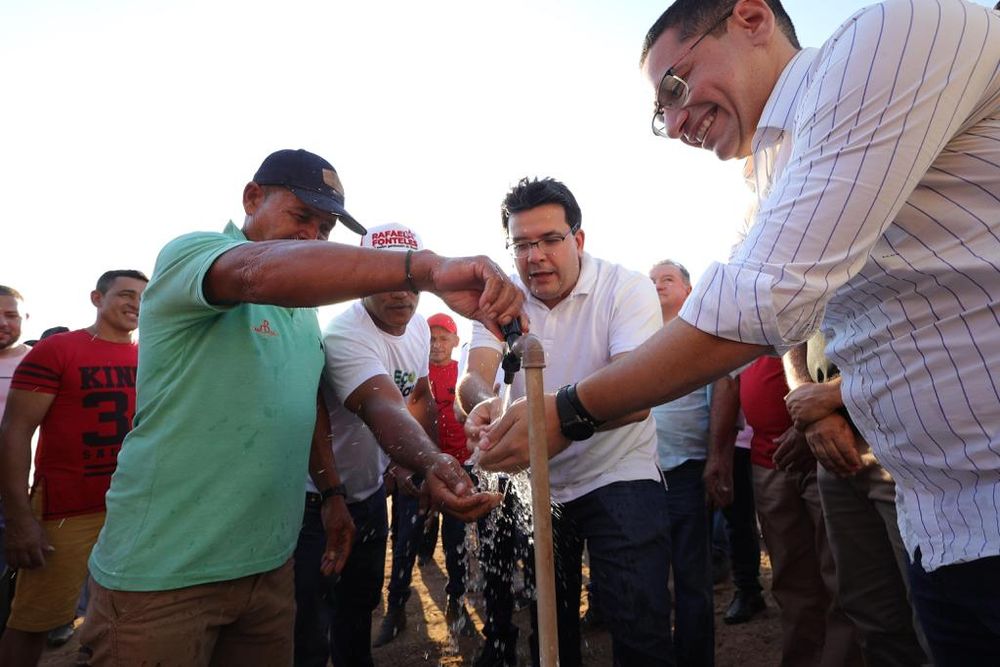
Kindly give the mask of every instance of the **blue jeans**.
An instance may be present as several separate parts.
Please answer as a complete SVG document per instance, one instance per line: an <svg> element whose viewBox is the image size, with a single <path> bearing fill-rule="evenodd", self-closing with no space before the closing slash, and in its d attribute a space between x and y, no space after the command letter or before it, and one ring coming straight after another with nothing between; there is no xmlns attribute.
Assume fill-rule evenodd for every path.
<svg viewBox="0 0 1000 667"><path fill-rule="evenodd" d="M393 496L393 516L392 521L393 551L387 603L389 607L403 607L410 596L412 572L423 536L426 514L419 513L419 503L418 499L397 491ZM442 540L444 548L448 578L446 594L457 598L465 593L465 566L462 560L465 547L465 523L447 514L442 514Z"/></svg>
<svg viewBox="0 0 1000 667"><path fill-rule="evenodd" d="M582 554L585 543L589 552L591 581L600 609L612 636L613 663L619 667L653 667L675 665L671 637L670 598L666 564L670 559L670 521L666 493L662 483L649 480L610 483L570 502L555 506L552 516L560 663L563 667L576 667L582 664L579 618L582 574ZM537 657L537 626L536 609L532 604L533 654Z"/></svg>
<svg viewBox="0 0 1000 667"><path fill-rule="evenodd" d="M371 667L373 663L371 652L371 613L378 605L384 577L384 567L388 530L385 490L381 488L367 499L347 505L357 530L353 547L340 577L324 578L319 569L327 537L322 525L318 496L311 494L307 499L303 523L295 553L295 583L296 605L295 634L295 667L325 667L330 659L339 667Z"/></svg>
<svg viewBox="0 0 1000 667"><path fill-rule="evenodd" d="M957 667L987 665L1000 665L1000 556L985 557L974 561L945 566L930 572L925 571L921 563L921 553L918 547L910 566L910 588L912 599L932 653L935 664L939 667Z"/></svg>
<svg viewBox="0 0 1000 667"><path fill-rule="evenodd" d="M670 564L673 570L675 601L674 609L675 623L673 638L675 654L678 664L696 666L714 665L714 611L713 582L710 549L710 517L707 509L705 487L702 477L705 466L705 460L688 460L679 466L662 474L666 483L669 509L671 544Z"/></svg>

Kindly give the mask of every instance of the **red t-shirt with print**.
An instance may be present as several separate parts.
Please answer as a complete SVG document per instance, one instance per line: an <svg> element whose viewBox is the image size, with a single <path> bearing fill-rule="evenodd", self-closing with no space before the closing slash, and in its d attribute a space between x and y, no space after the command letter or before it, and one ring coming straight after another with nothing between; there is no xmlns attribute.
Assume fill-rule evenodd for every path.
<svg viewBox="0 0 1000 667"><path fill-rule="evenodd" d="M52 336L38 342L16 368L10 389L54 394L55 398L41 424L35 460L35 488L43 487L43 518L47 520L82 514L105 511L104 501L125 435L131 430L135 407L135 386L137 363L137 345L130 343L116 343L96 338L83 329Z"/></svg>

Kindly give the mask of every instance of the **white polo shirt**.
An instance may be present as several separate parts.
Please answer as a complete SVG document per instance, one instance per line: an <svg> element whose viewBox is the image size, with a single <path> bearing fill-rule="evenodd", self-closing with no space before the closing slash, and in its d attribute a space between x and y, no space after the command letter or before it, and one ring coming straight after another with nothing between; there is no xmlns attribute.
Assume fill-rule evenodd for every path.
<svg viewBox="0 0 1000 667"><path fill-rule="evenodd" d="M554 392L564 385L578 382L608 364L613 356L633 350L662 327L662 315L654 286L646 276L584 253L580 275L571 293L551 310L531 294L516 273L510 277L526 296L525 310L531 321L531 332L541 340L546 354L546 366L543 373L545 392ZM552 499L557 502L568 502L596 489L614 482L646 479L660 481L656 461L656 433L653 418L648 417L640 422L596 434L590 439L574 443L550 460L550 480ZM479 323L474 323L470 348L488 348L501 352L504 345ZM511 390L512 401L525 395L524 371L516 374Z"/></svg>
<svg viewBox="0 0 1000 667"><path fill-rule="evenodd" d="M329 322L324 333L326 362L321 382L323 394L328 407L333 438L332 449L341 482L346 486L348 503L360 502L375 493L383 483L382 474L390 461L363 420L343 406L343 401L367 380L378 375L388 375L394 381L407 403L418 380L427 376L430 344L430 331L425 319L417 313L409 322L403 335L395 336L383 331L376 326L360 300ZM317 491L312 481L307 477L307 491Z"/></svg>

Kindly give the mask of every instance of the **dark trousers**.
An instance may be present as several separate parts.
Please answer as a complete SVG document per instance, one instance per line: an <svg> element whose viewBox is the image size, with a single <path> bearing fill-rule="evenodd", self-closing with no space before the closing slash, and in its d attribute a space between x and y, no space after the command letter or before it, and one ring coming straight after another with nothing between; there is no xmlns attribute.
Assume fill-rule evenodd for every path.
<svg viewBox="0 0 1000 667"><path fill-rule="evenodd" d="M410 596L412 572L423 536L426 514L419 513L419 500L398 491L393 495L392 516L393 553L387 604L391 607L403 607ZM465 594L465 565L463 558L465 547L465 523L447 514L442 514L442 534L448 578L446 594L457 598Z"/></svg>
<svg viewBox="0 0 1000 667"><path fill-rule="evenodd" d="M649 480L610 483L566 504L555 505L553 513L553 536L560 663L563 667L575 667L582 664L579 619L582 573L582 553L585 544L589 552L591 581L603 616L611 633L614 665L621 667L650 667L674 664L671 636L670 601L666 563L670 560L670 527L666 493L662 483ZM533 646L537 636L536 607L532 605Z"/></svg>
<svg viewBox="0 0 1000 667"><path fill-rule="evenodd" d="M988 557L969 562L945 566L930 572L925 571L921 563L921 553L918 547L909 569L911 596L937 667L954 667L1000 665L1000 556Z"/></svg>
<svg viewBox="0 0 1000 667"><path fill-rule="evenodd" d="M478 522L479 556L480 565L484 580L484 597L486 605L486 616L483 629L486 644L497 648L498 653L513 652L518 636L518 629L512 620L514 605L513 583L518 561L523 561L527 570L531 570L533 566L533 554L528 545L528 538L523 529L525 512L530 510L526 509L512 490L505 494L502 504Z"/></svg>
<svg viewBox="0 0 1000 667"><path fill-rule="evenodd" d="M726 521L732 576L735 587L741 592L758 593L763 590L759 580L760 570L760 536L758 528L754 497L750 450L742 448L735 448L733 466L733 502L722 510Z"/></svg>
<svg viewBox="0 0 1000 667"><path fill-rule="evenodd" d="M921 665L928 662L918 633L914 611L909 601L906 581L908 561L898 528L895 500L895 486L890 476L876 463L848 478L839 477L820 466L816 474L830 549L836 565L837 603L855 626L865 663L882 667Z"/></svg>
<svg viewBox="0 0 1000 667"><path fill-rule="evenodd" d="M703 479L705 460L689 460L669 471L662 471L667 487L671 541L670 566L673 572L675 621L673 642L677 663L681 665L701 666L714 664L714 606L712 569L710 551L710 522Z"/></svg>
<svg viewBox="0 0 1000 667"><path fill-rule="evenodd" d="M325 667L331 658L335 667L371 667L373 663L371 652L371 613L378 605L383 582L388 528L385 491L381 488L362 502L348 504L348 508L356 527L355 539L351 553L340 577L324 578L320 572L321 559L327 541L322 524L318 496L310 496L306 505L303 523L295 553L295 583L296 605L295 634L295 666L300 667Z"/></svg>

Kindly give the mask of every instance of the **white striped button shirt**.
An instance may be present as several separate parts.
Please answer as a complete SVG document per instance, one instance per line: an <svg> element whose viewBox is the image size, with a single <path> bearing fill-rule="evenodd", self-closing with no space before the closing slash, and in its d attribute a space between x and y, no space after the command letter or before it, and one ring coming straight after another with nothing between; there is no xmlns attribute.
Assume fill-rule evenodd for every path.
<svg viewBox="0 0 1000 667"><path fill-rule="evenodd" d="M805 340L822 322L829 339L827 354L842 369L844 400L853 419L896 481L900 528L910 554L919 546L925 569L1000 554L1000 380L992 376L1000 367L1000 15L962 0L891 0L856 13L818 50L801 51L784 70L765 107L752 145L761 201L752 226L728 263L711 266L680 314L698 328L728 339L772 345L780 351Z"/></svg>

